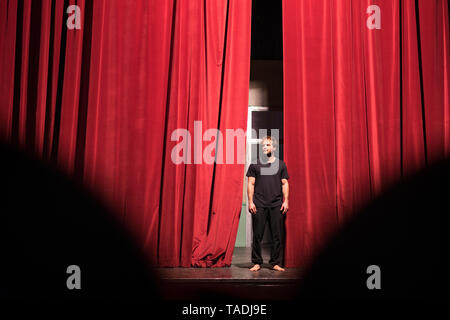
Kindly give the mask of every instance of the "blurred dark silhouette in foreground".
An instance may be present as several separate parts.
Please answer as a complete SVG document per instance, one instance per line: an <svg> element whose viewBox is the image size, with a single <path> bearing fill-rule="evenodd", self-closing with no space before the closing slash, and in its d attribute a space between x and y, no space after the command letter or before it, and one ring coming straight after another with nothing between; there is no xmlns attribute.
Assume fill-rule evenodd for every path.
<svg viewBox="0 0 450 320"><path fill-rule="evenodd" d="M443 299L446 280L444 264L444 254L447 255L446 243L442 237L445 226L443 216L450 212L450 161L446 160L429 167L415 175L405 179L385 192L355 215L327 245L319 255L306 273L300 288L300 299L363 299ZM374 275L374 271L366 269L373 264L380 268L380 290L367 288L367 279ZM368 281L374 285L374 277Z"/></svg>
<svg viewBox="0 0 450 320"><path fill-rule="evenodd" d="M1 254L0 271L0 298L15 299L29 298L74 299L118 298L157 298L157 291L145 260L130 238L115 220L113 215L77 185L45 164L11 147L1 144L0 149L0 173L2 189L0 196L0 250ZM66 273L69 265L77 265L81 270L81 290L69 290L65 282L74 272Z"/></svg>
<svg viewBox="0 0 450 320"><path fill-rule="evenodd" d="M2 188L0 195L0 298L14 299L29 298L85 299L106 298L157 298L160 292L156 288L154 278L145 258L121 226L114 219L115 215L97 202L78 185L44 164L9 146L0 145L0 173ZM448 253L444 247L443 232L444 224L443 215L448 213L450 208L450 161L444 161L406 179L392 188L354 215L328 244L304 275L299 287L299 295L291 298L310 299L403 299L442 298L446 280L444 272L444 254ZM205 290L209 299L228 301L235 298L241 290L238 285L233 292L220 291L221 285L213 282L214 291ZM69 290L65 284L70 275L66 271L71 264L81 267L81 290ZM367 288L366 281L372 275L367 273L367 268L372 265L379 266L381 290Z"/></svg>

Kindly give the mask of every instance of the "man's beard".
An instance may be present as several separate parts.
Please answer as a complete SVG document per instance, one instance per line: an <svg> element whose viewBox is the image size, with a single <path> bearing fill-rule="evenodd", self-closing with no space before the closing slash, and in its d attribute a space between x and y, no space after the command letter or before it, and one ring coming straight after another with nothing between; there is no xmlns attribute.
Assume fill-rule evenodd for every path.
<svg viewBox="0 0 450 320"><path fill-rule="evenodd" d="M268 152L266 155L263 151L261 159L263 162L267 162L270 158L272 156L272 152Z"/></svg>

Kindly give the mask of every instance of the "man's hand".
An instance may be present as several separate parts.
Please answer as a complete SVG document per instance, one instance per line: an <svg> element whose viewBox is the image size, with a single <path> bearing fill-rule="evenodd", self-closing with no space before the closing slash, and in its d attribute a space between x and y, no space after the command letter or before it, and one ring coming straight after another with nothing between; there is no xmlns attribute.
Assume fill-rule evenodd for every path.
<svg viewBox="0 0 450 320"><path fill-rule="evenodd" d="M288 205L288 201L284 201L281 207L280 211L282 211L282 214L286 214L286 211L287 213L289 207Z"/></svg>
<svg viewBox="0 0 450 320"><path fill-rule="evenodd" d="M249 212L253 214L257 213L256 212L256 207L254 203L252 202L250 202L249 205Z"/></svg>

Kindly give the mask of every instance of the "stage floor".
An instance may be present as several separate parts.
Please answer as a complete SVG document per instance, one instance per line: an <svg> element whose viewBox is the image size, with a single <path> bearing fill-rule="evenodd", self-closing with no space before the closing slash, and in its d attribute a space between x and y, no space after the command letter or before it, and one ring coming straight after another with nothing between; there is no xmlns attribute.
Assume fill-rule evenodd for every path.
<svg viewBox="0 0 450 320"><path fill-rule="evenodd" d="M164 298L169 299L218 299L227 298L268 300L289 299L294 297L298 282L301 278L302 273L300 268L286 268L286 271L282 272L271 270L269 263L264 263L258 272L252 272L248 270L252 266L251 259L251 248L244 248L238 247L234 249L232 263L231 267L224 268L155 268L161 282L160 284ZM265 262L269 260L270 250L268 247L262 247L262 254Z"/></svg>

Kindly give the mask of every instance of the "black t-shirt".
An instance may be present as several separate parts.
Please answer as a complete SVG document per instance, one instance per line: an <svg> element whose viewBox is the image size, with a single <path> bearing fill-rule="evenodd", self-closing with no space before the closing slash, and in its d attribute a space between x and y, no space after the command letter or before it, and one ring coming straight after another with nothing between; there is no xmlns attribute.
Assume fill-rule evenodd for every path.
<svg viewBox="0 0 450 320"><path fill-rule="evenodd" d="M253 201L256 207L270 207L281 206L283 198L281 179L287 179L289 178L286 165L284 161L277 158L273 163L263 163L259 162L256 164L251 164L248 169L246 176L249 177L255 177L255 185Z"/></svg>

